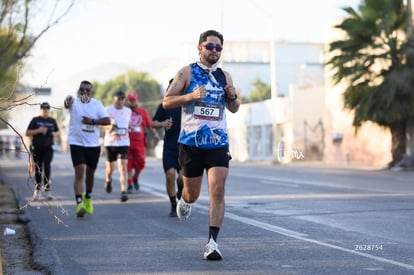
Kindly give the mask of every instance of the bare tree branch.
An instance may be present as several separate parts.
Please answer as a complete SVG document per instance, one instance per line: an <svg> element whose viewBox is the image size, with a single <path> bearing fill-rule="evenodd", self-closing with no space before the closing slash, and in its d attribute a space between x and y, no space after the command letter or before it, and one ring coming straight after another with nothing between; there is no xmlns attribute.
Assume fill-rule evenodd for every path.
<svg viewBox="0 0 414 275"><path fill-rule="evenodd" d="M29 28L31 23L32 11L34 8L37 1L23 0L2 0L0 3L1 12L0 13L0 79L13 66L28 56L29 53L40 38L49 30L60 22L71 10L75 4L75 0L71 0L66 8L64 8L61 14L55 16L61 3L67 1L54 1L54 5L46 25L36 34L29 34ZM4 25L6 21L8 25Z"/></svg>

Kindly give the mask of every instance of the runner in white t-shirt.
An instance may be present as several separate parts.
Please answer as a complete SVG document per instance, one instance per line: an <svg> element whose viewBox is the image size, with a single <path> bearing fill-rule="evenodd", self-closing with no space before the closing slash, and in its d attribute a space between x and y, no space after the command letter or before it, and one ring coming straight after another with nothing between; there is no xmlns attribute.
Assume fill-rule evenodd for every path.
<svg viewBox="0 0 414 275"><path fill-rule="evenodd" d="M122 91L117 91L113 97L113 105L106 108L106 109L111 121L111 125L105 127L104 145L106 149L107 162L106 163L106 178L105 189L108 194L112 191L112 174L114 170L116 160L118 164L118 169L120 176L121 198L121 202L126 202L128 198L126 191L126 183L128 176L127 170L128 150L130 144L129 133L129 124L131 116L131 109L124 106L125 100L125 93Z"/></svg>
<svg viewBox="0 0 414 275"><path fill-rule="evenodd" d="M74 190L77 207L76 209L77 217L82 217L86 214L93 214L93 208L91 196L94 184L94 175L99 160L101 147L99 142L100 134L100 125L109 125L111 122L105 109L102 103L92 97L92 90L93 86L91 82L85 80L81 82L78 92L78 97L67 96L64 102L65 108L69 110L70 114L69 128L68 135L68 139L73 166L75 171L74 180ZM85 179L86 192L83 192L83 183Z"/></svg>

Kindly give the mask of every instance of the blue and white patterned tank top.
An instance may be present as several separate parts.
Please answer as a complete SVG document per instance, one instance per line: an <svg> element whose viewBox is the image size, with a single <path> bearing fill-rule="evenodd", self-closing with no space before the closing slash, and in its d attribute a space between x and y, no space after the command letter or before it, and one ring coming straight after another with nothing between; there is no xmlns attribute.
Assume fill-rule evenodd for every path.
<svg viewBox="0 0 414 275"><path fill-rule="evenodd" d="M203 149L213 149L228 146L228 142L225 107L226 105L224 88L222 84L213 82L209 77L209 75L195 63L190 65L192 69L192 74L189 85L183 94L191 93L195 89L200 86L206 85L206 98L184 104L182 108L181 129L178 142L186 145Z"/></svg>

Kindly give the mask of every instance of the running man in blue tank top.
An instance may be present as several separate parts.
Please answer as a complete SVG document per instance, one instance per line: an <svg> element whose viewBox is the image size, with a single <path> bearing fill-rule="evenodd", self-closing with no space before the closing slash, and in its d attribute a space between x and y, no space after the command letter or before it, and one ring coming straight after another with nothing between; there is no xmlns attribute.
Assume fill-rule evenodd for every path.
<svg viewBox="0 0 414 275"><path fill-rule="evenodd" d="M179 70L163 99L163 107L167 109L181 106L181 129L179 137L179 160L182 170L184 187L182 192L182 196L177 205L177 214L179 219L186 220L191 214L191 204L199 198L204 170L206 169L210 199L209 220L209 232L208 241L204 255L204 259L211 260L222 260L222 255L217 246L217 237L223 220L225 209L224 193L230 158L226 118L226 109L233 113L237 112L240 106L230 73L217 68L223 46L223 35L214 30L208 30L200 35L199 42L197 47L199 54L199 61L186 66Z"/></svg>

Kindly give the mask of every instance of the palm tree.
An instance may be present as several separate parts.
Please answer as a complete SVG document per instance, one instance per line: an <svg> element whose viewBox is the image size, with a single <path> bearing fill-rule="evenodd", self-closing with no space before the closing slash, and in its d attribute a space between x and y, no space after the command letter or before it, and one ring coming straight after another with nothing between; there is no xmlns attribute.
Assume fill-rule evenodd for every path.
<svg viewBox="0 0 414 275"><path fill-rule="evenodd" d="M393 166L402 159L406 149L406 124L407 120L414 117L414 94L412 90L414 86L414 44L412 40L407 39L406 29L407 23L407 12L402 0L363 0L359 7L359 13L350 7L344 8L348 15L343 21L334 27L341 30L345 33L344 39L331 42L328 49L332 55L327 64L332 67L334 73L332 77L335 83L346 81L346 89L344 93L344 107L354 111L353 125L357 130L366 121L371 121L390 130L392 138L391 152L392 160L389 166Z"/></svg>

